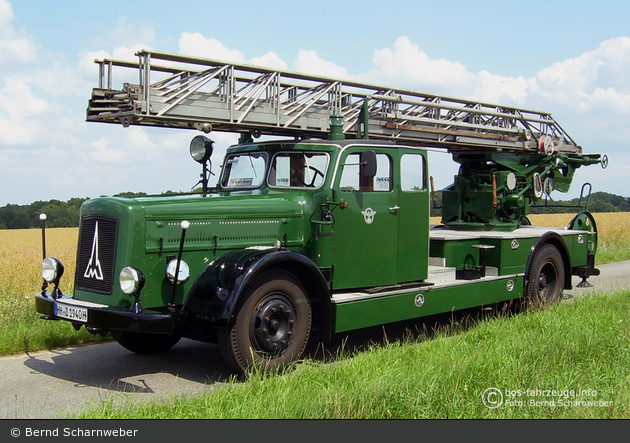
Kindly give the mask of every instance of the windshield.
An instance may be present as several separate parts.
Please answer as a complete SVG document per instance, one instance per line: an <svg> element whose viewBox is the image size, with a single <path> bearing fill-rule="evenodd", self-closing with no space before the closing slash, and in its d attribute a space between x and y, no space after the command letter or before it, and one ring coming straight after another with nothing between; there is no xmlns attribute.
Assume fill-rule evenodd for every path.
<svg viewBox="0 0 630 443"><path fill-rule="evenodd" d="M260 186L264 180L268 157L267 152L257 152L253 153L249 153L235 154L231 155L225 160L221 182L221 188L256 188Z"/></svg>
<svg viewBox="0 0 630 443"><path fill-rule="evenodd" d="M275 155L272 161L269 173L268 182L269 186L274 187L278 187L319 188L324 182L329 158L328 154L320 152L315 153L311 152L282 152Z"/></svg>

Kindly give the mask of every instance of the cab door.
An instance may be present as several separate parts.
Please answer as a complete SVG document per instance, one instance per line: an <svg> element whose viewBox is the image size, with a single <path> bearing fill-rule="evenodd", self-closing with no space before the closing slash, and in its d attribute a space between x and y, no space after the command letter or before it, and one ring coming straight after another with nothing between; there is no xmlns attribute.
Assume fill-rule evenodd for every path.
<svg viewBox="0 0 630 443"><path fill-rule="evenodd" d="M429 218L430 214L429 197L429 190L427 184L427 170L426 151L408 149L402 150L399 163L400 169L397 181L400 187L399 192L399 238L398 261L398 283L425 280L428 275L429 237Z"/></svg>
<svg viewBox="0 0 630 443"><path fill-rule="evenodd" d="M359 147L351 147L342 152L334 185L335 195L343 204L334 211L333 244L333 286L334 290L397 284L398 226L398 191L394 183L394 159L389 148ZM371 177L365 176L361 161L363 151L374 151L376 159L376 174Z"/></svg>

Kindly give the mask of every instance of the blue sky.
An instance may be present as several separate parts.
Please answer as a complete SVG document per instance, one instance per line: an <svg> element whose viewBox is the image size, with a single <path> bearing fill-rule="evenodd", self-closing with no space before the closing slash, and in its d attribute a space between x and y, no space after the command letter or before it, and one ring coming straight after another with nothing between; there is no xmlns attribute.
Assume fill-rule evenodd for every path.
<svg viewBox="0 0 630 443"><path fill-rule="evenodd" d="M39 200L93 197L127 191L158 193L168 190L187 191L199 180L199 166L188 157L188 144L195 132L85 123L85 110L91 89L97 85L95 58L111 57L135 60L134 51L143 48L280 67L284 69L356 79L377 84L522 107L550 112L586 153L606 153L611 161L607 171L595 166L580 168L569 194L553 193L553 199L578 197L582 181L591 182L594 190L630 196L630 31L630 2L624 1L387 1L233 1L225 2L188 0L180 3L161 1L0 0L0 204L26 204ZM431 172L439 189L450 184L457 168L447 154L431 154ZM224 133L209 134L216 141L215 172L221 155L238 137Z"/></svg>

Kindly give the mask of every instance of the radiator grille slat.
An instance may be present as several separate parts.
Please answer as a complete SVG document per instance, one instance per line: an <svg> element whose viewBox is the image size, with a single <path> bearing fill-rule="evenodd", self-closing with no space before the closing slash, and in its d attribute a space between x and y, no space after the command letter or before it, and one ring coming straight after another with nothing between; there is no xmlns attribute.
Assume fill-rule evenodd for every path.
<svg viewBox="0 0 630 443"><path fill-rule="evenodd" d="M111 294L113 289L114 273L118 228L118 220L113 218L101 216L84 216L81 221L78 250L75 288L105 294Z"/></svg>

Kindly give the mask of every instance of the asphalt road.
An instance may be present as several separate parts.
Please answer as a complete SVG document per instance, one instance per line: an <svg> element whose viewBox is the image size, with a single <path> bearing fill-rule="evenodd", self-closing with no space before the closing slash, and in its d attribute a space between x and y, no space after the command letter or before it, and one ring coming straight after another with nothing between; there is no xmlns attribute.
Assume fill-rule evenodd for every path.
<svg viewBox="0 0 630 443"><path fill-rule="evenodd" d="M170 351L157 355L137 355L126 350L115 342L99 344L0 358L0 419L28 419L67 418L83 408L100 405L102 401L111 401L114 405L160 399L203 392L226 383L231 373L223 362L217 346L188 340L183 340ZM602 275L588 279L593 287L573 289L565 292L566 301L612 290L630 288L630 261L599 266ZM365 338L365 332L355 332L331 346L347 346L350 342L355 346L375 340L373 336ZM574 287L581 281L574 276ZM384 334L384 329L376 328L377 333Z"/></svg>

